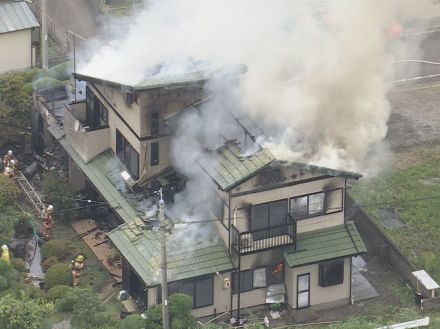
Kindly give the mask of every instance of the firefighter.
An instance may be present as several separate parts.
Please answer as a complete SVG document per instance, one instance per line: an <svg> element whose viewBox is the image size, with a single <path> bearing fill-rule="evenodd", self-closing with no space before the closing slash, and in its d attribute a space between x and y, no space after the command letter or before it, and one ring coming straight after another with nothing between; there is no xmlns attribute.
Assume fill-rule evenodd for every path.
<svg viewBox="0 0 440 329"><path fill-rule="evenodd" d="M4 174L9 177L13 177L17 168L17 160L14 155L12 150L10 150L4 155L2 163L4 170Z"/></svg>
<svg viewBox="0 0 440 329"><path fill-rule="evenodd" d="M78 287L80 283L80 280L81 272L84 268L84 262L85 258L84 255L80 254L73 259L72 259L70 267L72 271L73 283L74 287Z"/></svg>
<svg viewBox="0 0 440 329"><path fill-rule="evenodd" d="M10 166L10 161L12 160L16 160L15 156L12 150L10 150L4 155L3 160L3 167Z"/></svg>
<svg viewBox="0 0 440 329"><path fill-rule="evenodd" d="M43 226L45 230L49 230L53 227L54 223L53 214L53 206L49 204L44 213L43 222Z"/></svg>
<svg viewBox="0 0 440 329"><path fill-rule="evenodd" d="M9 177L15 177L17 172L17 160L15 159L11 159L9 163L10 172Z"/></svg>
<svg viewBox="0 0 440 329"><path fill-rule="evenodd" d="M10 263L9 249L7 245L4 245L2 246L1 247L2 252L1 259L4 261L8 263Z"/></svg>

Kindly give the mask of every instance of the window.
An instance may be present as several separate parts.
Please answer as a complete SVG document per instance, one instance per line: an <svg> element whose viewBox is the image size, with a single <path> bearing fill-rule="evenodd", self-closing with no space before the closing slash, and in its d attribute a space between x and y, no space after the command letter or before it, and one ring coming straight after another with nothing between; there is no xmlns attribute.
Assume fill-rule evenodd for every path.
<svg viewBox="0 0 440 329"><path fill-rule="evenodd" d="M294 198L291 199L290 204L291 213L295 219L300 219L314 216L319 215L324 213L324 201L325 193L323 192Z"/></svg>
<svg viewBox="0 0 440 329"><path fill-rule="evenodd" d="M93 93L88 87L86 90L86 124L92 129L102 128L108 126L108 110L103 104Z"/></svg>
<svg viewBox="0 0 440 329"><path fill-rule="evenodd" d="M253 231L264 230L263 231L252 233L252 238L255 240L263 239L272 236L276 233L276 235L281 235L286 233L287 227L278 229L274 232L265 229L272 227L285 225L287 222L287 200L281 200L264 204L256 205L251 208L251 216L250 225L251 231Z"/></svg>
<svg viewBox="0 0 440 329"><path fill-rule="evenodd" d="M137 179L139 174L139 155L132 146L117 129L116 132L116 154L118 157L124 164L133 177Z"/></svg>
<svg viewBox="0 0 440 329"><path fill-rule="evenodd" d="M247 270L233 273L233 292L234 294L238 293L238 277L240 274L240 292L246 292L254 289L263 288L273 284L280 284L284 282L283 278L283 274L282 265L281 266L281 270L275 271L275 265L260 268Z"/></svg>
<svg viewBox="0 0 440 329"><path fill-rule="evenodd" d="M135 94L131 93L126 93L126 97L127 103L131 105L132 104L136 101L137 101L137 98Z"/></svg>
<svg viewBox="0 0 440 329"><path fill-rule="evenodd" d="M151 166L158 165L159 163L159 143L157 142L155 142L150 144L150 164Z"/></svg>
<svg viewBox="0 0 440 329"><path fill-rule="evenodd" d="M340 260L323 263L319 265L319 286L325 287L330 286L341 284L343 283L344 275L344 260L342 259Z"/></svg>
<svg viewBox="0 0 440 329"><path fill-rule="evenodd" d="M154 135L158 135L160 130L159 127L159 114L158 112L155 112L151 113L151 135L156 136Z"/></svg>
<svg viewBox="0 0 440 329"><path fill-rule="evenodd" d="M191 296L193 300L193 308L197 308L207 306L213 304L213 280L212 276L207 278L184 281L169 284L169 295L176 293L182 293Z"/></svg>

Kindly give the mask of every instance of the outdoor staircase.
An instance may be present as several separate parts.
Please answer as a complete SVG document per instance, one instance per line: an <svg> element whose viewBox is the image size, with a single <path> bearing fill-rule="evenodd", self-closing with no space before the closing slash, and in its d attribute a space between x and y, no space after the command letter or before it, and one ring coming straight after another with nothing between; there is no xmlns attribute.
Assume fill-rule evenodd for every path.
<svg viewBox="0 0 440 329"><path fill-rule="evenodd" d="M17 181L24 192L38 213L39 216L42 217L45 210L45 206L40 197L34 188L25 176L21 171L17 171Z"/></svg>

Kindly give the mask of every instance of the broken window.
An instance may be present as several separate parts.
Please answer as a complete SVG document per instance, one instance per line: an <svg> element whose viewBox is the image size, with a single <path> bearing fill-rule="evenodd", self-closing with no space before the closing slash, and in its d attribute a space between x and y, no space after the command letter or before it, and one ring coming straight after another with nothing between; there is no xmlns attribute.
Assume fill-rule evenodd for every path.
<svg viewBox="0 0 440 329"><path fill-rule="evenodd" d="M323 214L324 210L324 206L325 194L324 192L320 192L314 194L292 198L290 201L290 210L292 215L294 219L301 219L318 215Z"/></svg>
<svg viewBox="0 0 440 329"><path fill-rule="evenodd" d="M332 190L327 191L326 194L325 201L326 199L326 207L327 213L331 213L341 211L343 210L343 191L340 187L340 189Z"/></svg>
<svg viewBox="0 0 440 329"><path fill-rule="evenodd" d="M116 154L121 161L123 162L125 166L134 178L137 179L139 174L139 154L120 132L119 130L116 130Z"/></svg>
<svg viewBox="0 0 440 329"><path fill-rule="evenodd" d="M106 127L108 126L108 110L98 98L93 93L88 87L86 90L86 125L91 129L96 129Z"/></svg>
<svg viewBox="0 0 440 329"><path fill-rule="evenodd" d="M158 142L154 142L150 144L150 164L151 166L158 165L159 163L159 144Z"/></svg>
<svg viewBox="0 0 440 329"><path fill-rule="evenodd" d="M319 286L325 287L330 286L341 284L343 283L344 275L344 259L319 264Z"/></svg>

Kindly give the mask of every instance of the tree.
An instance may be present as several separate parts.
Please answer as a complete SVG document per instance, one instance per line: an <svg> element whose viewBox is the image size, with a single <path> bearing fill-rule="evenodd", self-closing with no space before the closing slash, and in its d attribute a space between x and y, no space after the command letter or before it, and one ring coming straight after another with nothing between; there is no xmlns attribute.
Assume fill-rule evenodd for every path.
<svg viewBox="0 0 440 329"><path fill-rule="evenodd" d="M0 298L0 327L3 329L38 329L40 326L44 318L52 314L54 310L54 305L45 301L44 299L31 299L23 292L20 297L8 294Z"/></svg>
<svg viewBox="0 0 440 329"><path fill-rule="evenodd" d="M75 196L73 188L69 184L62 182L56 174L51 172L44 175L41 187L43 192L45 201L53 205L54 206L55 216L55 220L62 219L62 220L69 219L73 216L73 212L69 211L65 211L65 209L70 209L74 207L74 202ZM55 213L60 212L59 215Z"/></svg>
<svg viewBox="0 0 440 329"><path fill-rule="evenodd" d="M9 178L2 174L1 176L0 174L0 208L4 208L13 204L17 201L20 194L20 192L17 186L12 179ZM4 128L0 128L0 130L2 129Z"/></svg>
<svg viewBox="0 0 440 329"><path fill-rule="evenodd" d="M31 79L34 77L26 75L24 72L10 72L0 76L0 93L1 101L8 106L14 109L14 114L18 119L20 123L29 123L31 114L30 111L32 104L32 92L24 88L27 82L27 79Z"/></svg>
<svg viewBox="0 0 440 329"><path fill-rule="evenodd" d="M147 321L138 314L131 314L126 317L127 318L122 319L121 324L121 329L142 329L146 328L147 324Z"/></svg>

